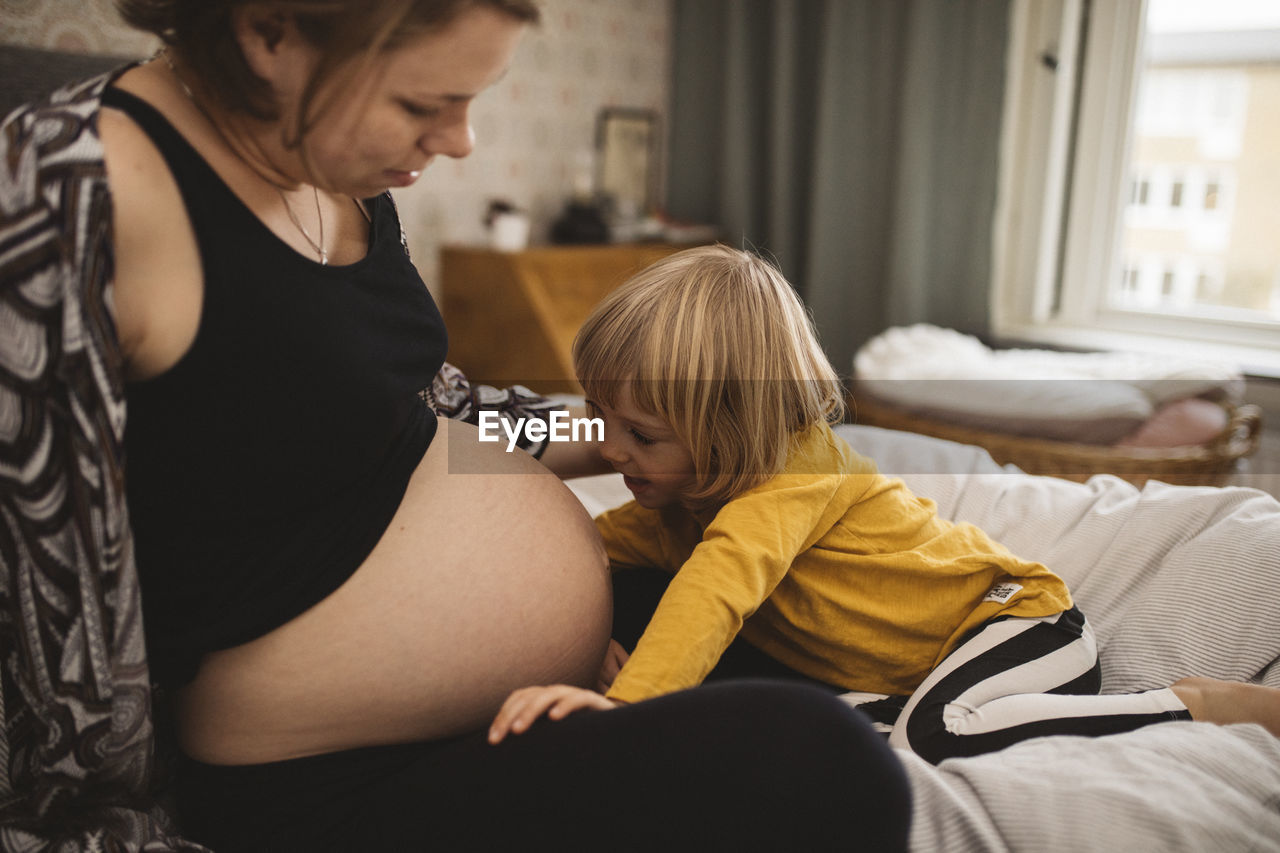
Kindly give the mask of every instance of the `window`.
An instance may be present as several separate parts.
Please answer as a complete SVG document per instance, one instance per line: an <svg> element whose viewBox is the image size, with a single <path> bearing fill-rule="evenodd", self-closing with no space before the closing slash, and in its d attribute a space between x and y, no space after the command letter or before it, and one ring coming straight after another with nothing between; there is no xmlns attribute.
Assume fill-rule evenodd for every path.
<svg viewBox="0 0 1280 853"><path fill-rule="evenodd" d="M1130 264L1125 267L1122 292L1120 298L1126 300L1133 300L1138 291L1139 283L1140 267Z"/></svg>
<svg viewBox="0 0 1280 853"><path fill-rule="evenodd" d="M1150 201L1150 193L1151 183L1150 179L1144 176L1140 178L1136 181L1136 189L1134 201L1136 206L1144 207L1148 205Z"/></svg>
<svg viewBox="0 0 1280 853"><path fill-rule="evenodd" d="M1213 211L1218 209L1218 205L1219 185L1217 181L1210 181L1206 183L1203 201L1203 209L1207 211Z"/></svg>
<svg viewBox="0 0 1280 853"><path fill-rule="evenodd" d="M992 306L994 332L1004 338L1087 347L1203 352L1280 375L1280 159L1280 4L1271 0L1134 0L1013 0Z"/></svg>

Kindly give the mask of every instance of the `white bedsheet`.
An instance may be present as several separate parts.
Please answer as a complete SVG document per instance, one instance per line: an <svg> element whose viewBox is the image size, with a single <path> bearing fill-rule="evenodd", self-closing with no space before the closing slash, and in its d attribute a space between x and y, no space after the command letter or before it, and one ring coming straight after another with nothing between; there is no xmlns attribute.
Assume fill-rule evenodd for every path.
<svg viewBox="0 0 1280 853"><path fill-rule="evenodd" d="M914 795L911 849L920 853L943 851L1103 851L1123 853L1242 853L1280 850L1280 741L1256 725L1219 726L1190 722L1161 724L1129 733L1093 739L1067 736L1038 738L989 755L945 761L936 768L906 751L900 751Z"/></svg>
<svg viewBox="0 0 1280 853"><path fill-rule="evenodd" d="M935 500L943 517L974 522L1019 554L1041 561L1065 578L1097 633L1102 656L1104 693L1162 687L1187 674L1280 684L1280 503L1264 492L1240 488L1175 487L1153 482L1140 491L1120 478L1100 474L1084 484L1023 474L1015 468L998 466L979 448L871 427L841 426L836 431L887 473L902 477L917 493ZM1107 738L1050 737L1033 740L992 755L950 760L935 768L903 752L915 796L912 850L932 851L1280 851L1280 741L1255 725L1222 727L1200 723L1170 723ZM618 476L573 481L570 485L593 514L629 498Z"/></svg>

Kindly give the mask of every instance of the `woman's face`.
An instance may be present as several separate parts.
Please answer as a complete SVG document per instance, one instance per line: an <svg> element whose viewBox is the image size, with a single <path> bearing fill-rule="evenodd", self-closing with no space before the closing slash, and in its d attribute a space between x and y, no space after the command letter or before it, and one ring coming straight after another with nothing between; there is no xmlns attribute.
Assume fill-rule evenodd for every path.
<svg viewBox="0 0 1280 853"><path fill-rule="evenodd" d="M370 197L387 189L412 185L437 155L459 158L469 155L475 141L468 114L472 100L506 73L526 26L521 21L483 6L470 9L442 30L420 36L378 57L370 70L353 81L340 73L333 76L333 89L318 93L316 102L322 105L330 95L334 100L304 141L314 181L327 189L357 197ZM301 74L295 83L276 88L287 100L290 90L300 91Z"/></svg>

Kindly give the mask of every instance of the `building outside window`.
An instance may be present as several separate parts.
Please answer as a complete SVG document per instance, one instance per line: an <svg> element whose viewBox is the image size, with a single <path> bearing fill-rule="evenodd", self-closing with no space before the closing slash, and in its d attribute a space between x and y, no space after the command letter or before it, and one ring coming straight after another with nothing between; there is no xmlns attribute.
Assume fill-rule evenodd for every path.
<svg viewBox="0 0 1280 853"><path fill-rule="evenodd" d="M1159 251L1195 266L1217 265L1224 271L1221 288L1195 287L1190 299L1178 299L1171 272L1150 301L1134 300L1119 272L1107 297L1108 307L1165 309L1181 313L1235 311L1280 321L1280 316L1269 317L1280 261L1280 184L1274 176L1280 172L1280 37L1271 52L1260 48L1257 29L1220 30L1217 18L1202 18L1183 3L1149 0L1137 82L1137 101L1128 158L1130 171L1139 175L1159 171L1172 175L1167 206L1180 214L1153 221L1127 210L1121 236L1122 257ZM1237 189L1230 207L1219 203L1220 179L1208 175L1232 175ZM1183 206L1188 186L1203 187L1194 196L1204 203Z"/></svg>
<svg viewBox="0 0 1280 853"><path fill-rule="evenodd" d="M1280 1L1262 0L1015 0L1006 104L1006 124L993 303L993 329L1000 337L1074 346L1184 352L1189 344L1280 377Z"/></svg>

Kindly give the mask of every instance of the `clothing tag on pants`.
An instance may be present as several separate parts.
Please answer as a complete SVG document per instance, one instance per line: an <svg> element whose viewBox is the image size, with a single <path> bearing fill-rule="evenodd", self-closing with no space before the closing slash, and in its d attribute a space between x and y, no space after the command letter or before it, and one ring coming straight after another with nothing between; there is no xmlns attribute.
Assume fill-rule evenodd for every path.
<svg viewBox="0 0 1280 853"><path fill-rule="evenodd" d="M993 586L982 600L984 602L994 602L1002 604L1006 603L1019 591L1023 588L1022 585L1014 583L1001 583Z"/></svg>

